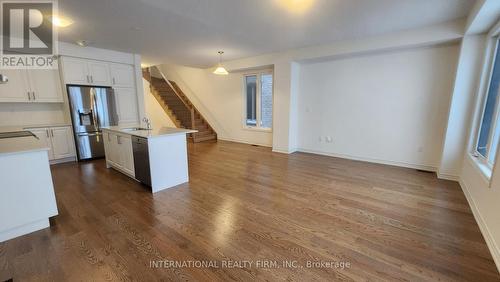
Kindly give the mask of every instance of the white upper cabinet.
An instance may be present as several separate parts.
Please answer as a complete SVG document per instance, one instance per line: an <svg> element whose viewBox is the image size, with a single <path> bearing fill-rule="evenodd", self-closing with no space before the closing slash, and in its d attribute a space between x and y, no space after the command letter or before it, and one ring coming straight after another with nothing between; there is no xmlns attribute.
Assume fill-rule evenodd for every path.
<svg viewBox="0 0 500 282"><path fill-rule="evenodd" d="M90 79L90 83L93 85L106 86L110 86L111 84L110 76L109 67L108 63L104 62L94 61L89 61L88 66Z"/></svg>
<svg viewBox="0 0 500 282"><path fill-rule="evenodd" d="M63 102L63 96L61 88L61 84L58 70L42 69L36 70L1 70L0 72L8 77L8 82L0 85L0 102L38 102L42 103L51 102Z"/></svg>
<svg viewBox="0 0 500 282"><path fill-rule="evenodd" d="M133 65L100 61L63 56L61 60L62 71L64 79L64 84L88 85L93 86L112 86L115 93L116 107L119 119L119 125L135 125L139 124L139 116L138 101L136 83L136 73Z"/></svg>
<svg viewBox="0 0 500 282"><path fill-rule="evenodd" d="M0 102L28 102L32 99L28 83L27 72L26 70L1 70L0 73L8 77L8 82L0 85Z"/></svg>
<svg viewBox="0 0 500 282"><path fill-rule="evenodd" d="M30 86L31 93L31 97L32 101L37 102L63 102L63 96L61 87L61 83L58 70L40 69L42 70L28 70L28 78Z"/></svg>
<svg viewBox="0 0 500 282"><path fill-rule="evenodd" d="M114 88L118 116L119 118L119 124L122 125L139 124L138 106L137 97L136 93L135 88Z"/></svg>
<svg viewBox="0 0 500 282"><path fill-rule="evenodd" d="M68 57L62 57L62 65L64 76L64 80L66 84L92 85L97 86L111 86L111 82L108 63L99 61L90 60Z"/></svg>
<svg viewBox="0 0 500 282"><path fill-rule="evenodd" d="M110 67L111 80L113 87L135 87L135 75L134 68L132 65L120 64L113 63L109 65Z"/></svg>
<svg viewBox="0 0 500 282"><path fill-rule="evenodd" d="M82 59L67 57L61 57L64 76L64 79L67 84L89 84L90 82L88 66L88 62L86 60Z"/></svg>

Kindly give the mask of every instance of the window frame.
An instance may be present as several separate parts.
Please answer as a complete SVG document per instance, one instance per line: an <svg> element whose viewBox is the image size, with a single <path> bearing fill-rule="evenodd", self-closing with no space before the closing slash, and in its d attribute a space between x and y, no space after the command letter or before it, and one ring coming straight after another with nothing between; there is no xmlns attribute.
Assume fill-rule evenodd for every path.
<svg viewBox="0 0 500 282"><path fill-rule="evenodd" d="M485 82L482 93L482 98L480 112L478 119L478 123L476 128L475 139L473 150L473 154L482 164L487 166L488 168L492 169L495 162L495 160L490 160L489 157L495 130L498 125L497 122L499 112L499 108L500 94L495 102L494 111L492 118L492 122L489 133L488 138L485 156L479 153L478 148L481 130L483 126L483 121L490 88L494 69L496 61L496 56L497 52L500 47L500 37L497 35L489 37L490 48L487 60L488 60L487 79Z"/></svg>
<svg viewBox="0 0 500 282"><path fill-rule="evenodd" d="M484 178L491 186L491 176L495 167L496 160L498 160L500 152L500 144L497 148L497 152L494 160L489 160L491 146L494 135L495 128L500 125L498 121L500 113L500 93L496 101L492 121L492 125L487 144L486 157L482 156L477 150L485 111L495 63L496 53L500 45L500 21L487 33L486 38L486 42L485 51L483 57L483 62L479 79L480 80L478 92L479 99L477 99L473 118L474 120L472 126L469 142L469 154Z"/></svg>
<svg viewBox="0 0 500 282"><path fill-rule="evenodd" d="M243 129L248 130L257 131L272 132L274 123L274 94L275 80L274 73L272 69L262 69L243 73L242 76L243 109L242 122ZM272 114L273 124L269 127L261 127L261 97L262 93L261 84L261 79L262 75L272 75ZM256 126L247 125L247 95L246 78L249 76L256 76L256 90L257 88L256 97Z"/></svg>

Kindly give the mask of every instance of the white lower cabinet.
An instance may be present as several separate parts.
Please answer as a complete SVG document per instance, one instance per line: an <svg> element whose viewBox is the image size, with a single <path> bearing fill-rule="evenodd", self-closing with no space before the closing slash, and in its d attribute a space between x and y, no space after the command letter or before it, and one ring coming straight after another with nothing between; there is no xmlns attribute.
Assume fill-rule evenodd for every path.
<svg viewBox="0 0 500 282"><path fill-rule="evenodd" d="M44 143L43 144L50 148L48 152L49 156L49 160L53 160L54 158L52 146L50 138L50 133L48 129L46 128L36 128L32 129L27 129L37 136L39 140L40 140Z"/></svg>
<svg viewBox="0 0 500 282"><path fill-rule="evenodd" d="M106 159L108 165L117 169L133 177L135 176L133 152L131 136L130 135L122 134L111 132L105 130L103 133Z"/></svg>
<svg viewBox="0 0 500 282"><path fill-rule="evenodd" d="M34 134L45 144L50 148L49 152L49 159L54 161L72 158L76 156L74 144L73 139L72 130L70 126L64 126L62 127L33 128L25 128Z"/></svg>
<svg viewBox="0 0 500 282"><path fill-rule="evenodd" d="M56 127L50 129L51 135L52 148L54 159L62 159L71 157L75 156L74 144L73 140L72 131L70 127Z"/></svg>

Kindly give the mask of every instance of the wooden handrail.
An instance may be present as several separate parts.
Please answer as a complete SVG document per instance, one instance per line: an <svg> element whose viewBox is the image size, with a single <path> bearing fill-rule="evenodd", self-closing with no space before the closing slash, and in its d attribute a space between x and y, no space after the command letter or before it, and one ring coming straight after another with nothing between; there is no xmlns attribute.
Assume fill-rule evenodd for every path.
<svg viewBox="0 0 500 282"><path fill-rule="evenodd" d="M215 131L212 126L208 123L208 120L204 117L200 111L196 110L193 104L193 110L194 108L198 113L198 114L201 118L201 119L205 120L206 124L210 129L210 131L211 129L214 133ZM177 86L178 86L175 82L174 80L174 82L176 85ZM176 88L175 85L174 88ZM193 129L195 129L194 126Z"/></svg>

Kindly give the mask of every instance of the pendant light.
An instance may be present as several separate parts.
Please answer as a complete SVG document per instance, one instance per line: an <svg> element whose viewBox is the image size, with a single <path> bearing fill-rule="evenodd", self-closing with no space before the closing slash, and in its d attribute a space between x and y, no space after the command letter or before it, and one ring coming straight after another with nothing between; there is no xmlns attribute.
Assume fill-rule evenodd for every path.
<svg viewBox="0 0 500 282"><path fill-rule="evenodd" d="M217 75L228 75L228 71L223 67L221 62L222 60L222 54L225 52L221 51L218 51L219 57L219 63L217 67L214 71L213 73Z"/></svg>

